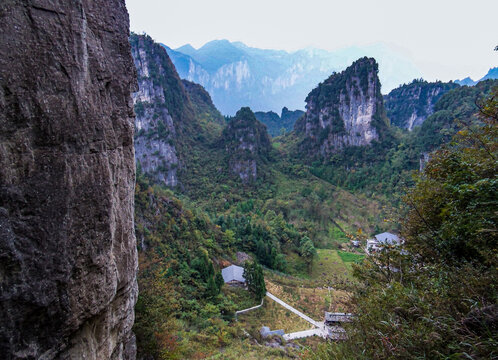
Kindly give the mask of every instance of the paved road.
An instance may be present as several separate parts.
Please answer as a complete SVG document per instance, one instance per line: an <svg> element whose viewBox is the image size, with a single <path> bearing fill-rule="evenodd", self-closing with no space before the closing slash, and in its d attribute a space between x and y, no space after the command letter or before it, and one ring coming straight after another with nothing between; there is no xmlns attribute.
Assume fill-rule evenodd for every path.
<svg viewBox="0 0 498 360"><path fill-rule="evenodd" d="M316 327L320 327L324 325L312 319L298 310L289 305L275 296L268 292L267 291L266 296L267 296L284 307L302 318Z"/></svg>

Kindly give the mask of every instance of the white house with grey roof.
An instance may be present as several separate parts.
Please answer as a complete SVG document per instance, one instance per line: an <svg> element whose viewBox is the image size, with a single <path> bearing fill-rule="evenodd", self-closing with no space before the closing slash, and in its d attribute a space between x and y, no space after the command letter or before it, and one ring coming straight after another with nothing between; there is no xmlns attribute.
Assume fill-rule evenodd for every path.
<svg viewBox="0 0 498 360"><path fill-rule="evenodd" d="M402 241L397 235L387 232L383 232L385 233L378 234L374 236L374 239L367 240L367 245L366 252L368 253L377 251L385 246L400 245Z"/></svg>
<svg viewBox="0 0 498 360"><path fill-rule="evenodd" d="M222 276L225 283L231 286L244 286L246 285L246 281L243 275L244 271L244 268L236 265L232 265L222 269Z"/></svg>

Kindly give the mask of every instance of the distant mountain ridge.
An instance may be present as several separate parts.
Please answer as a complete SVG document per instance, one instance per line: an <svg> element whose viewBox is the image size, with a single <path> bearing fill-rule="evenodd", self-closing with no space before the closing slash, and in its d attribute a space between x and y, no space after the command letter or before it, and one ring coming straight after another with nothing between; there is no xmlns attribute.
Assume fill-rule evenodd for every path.
<svg viewBox="0 0 498 360"><path fill-rule="evenodd" d="M489 69L488 73L483 77L480 79L476 81L469 77L459 80L455 80L454 82L460 85L465 86L463 85L469 86L473 86L482 81L492 79L498 79L498 67L494 67L494 68Z"/></svg>
<svg viewBox="0 0 498 360"><path fill-rule="evenodd" d="M256 111L278 111L284 107L295 109L304 109L304 100L308 93L333 72L343 70L355 60L364 56L375 57L379 63L379 76L383 85L382 91L386 93L399 85L421 76L420 72L411 61L383 44L379 44L363 47L351 47L335 51L328 51L310 48L289 53L285 51L253 48L239 42L231 42L227 40L214 40L197 49L188 44L176 49L164 45L181 78L201 84L210 94L216 107L225 115L232 115L243 106L249 106Z"/></svg>
<svg viewBox="0 0 498 360"><path fill-rule="evenodd" d="M282 110L280 117L277 113L272 111L266 112L256 112L255 115L258 120L266 125L268 133L273 137L277 136L282 135L282 132L286 133L292 131L295 123L305 112L301 110L296 110L292 111L285 107Z"/></svg>

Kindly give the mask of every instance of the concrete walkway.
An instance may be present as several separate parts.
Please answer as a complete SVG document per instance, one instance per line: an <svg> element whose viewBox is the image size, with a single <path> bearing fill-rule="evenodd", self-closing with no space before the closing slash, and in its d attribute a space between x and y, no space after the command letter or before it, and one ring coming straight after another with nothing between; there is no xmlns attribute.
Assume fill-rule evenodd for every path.
<svg viewBox="0 0 498 360"><path fill-rule="evenodd" d="M319 336L323 338L327 338L327 332L322 329L318 328L313 329L285 334L284 333L283 337L286 341L314 336Z"/></svg>
<svg viewBox="0 0 498 360"><path fill-rule="evenodd" d="M237 320L237 315L240 314L253 310L259 308L263 305L264 299L265 298L262 298L261 303L260 305L257 305L253 307L245 309L238 311L235 312L235 317Z"/></svg>
<svg viewBox="0 0 498 360"><path fill-rule="evenodd" d="M296 332L292 333L284 334L283 338L288 341L288 340L292 340L302 338L314 336L336 340L342 340L346 339L346 333L343 328L338 326L334 326L330 327L325 325L324 323L320 323L320 327L308 330Z"/></svg>
<svg viewBox="0 0 498 360"><path fill-rule="evenodd" d="M323 322L318 322L312 319L298 310L294 308L275 296L268 292L265 294L271 299L290 311L302 318L314 326L315 328L307 330L285 334L284 333L283 337L286 341L291 340L308 337L315 336L319 336L323 338L328 338L336 340L342 340L346 338L345 332L343 328L338 326L328 326Z"/></svg>
<svg viewBox="0 0 498 360"><path fill-rule="evenodd" d="M275 296L268 292L267 291L266 296L267 296L274 301L278 303L285 308L294 313L305 320L310 323L314 326L318 328L323 327L323 323L320 323L312 319L298 310L289 305Z"/></svg>

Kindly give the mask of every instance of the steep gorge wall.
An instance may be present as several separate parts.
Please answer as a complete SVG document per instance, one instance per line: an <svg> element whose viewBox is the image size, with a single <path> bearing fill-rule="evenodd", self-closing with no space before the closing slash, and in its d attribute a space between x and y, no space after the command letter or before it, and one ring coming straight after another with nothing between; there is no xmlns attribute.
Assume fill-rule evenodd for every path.
<svg viewBox="0 0 498 360"><path fill-rule="evenodd" d="M0 352L2 359L135 359L134 337L131 331L134 320L133 310L137 295L137 259L133 219L135 169L133 141L133 109L130 93L136 89L135 73L128 42L129 22L124 0L83 0L79 1L45 0L5 0L0 3L0 317Z"/></svg>
<svg viewBox="0 0 498 360"><path fill-rule="evenodd" d="M459 87L454 83L447 83L437 82L431 83L421 80L414 80L412 83L403 85L393 90L384 97L386 110L392 125L407 129L411 131L414 127L419 126L431 115L434 113L434 106L441 97L450 90Z"/></svg>
<svg viewBox="0 0 498 360"><path fill-rule="evenodd" d="M137 162L141 167L143 171L151 175L157 180L167 186L174 187L179 184L178 171L181 160L179 145L182 141L182 132L192 122L193 110L186 91L165 49L160 45L154 42L149 36L133 34L130 39L134 63L137 70L139 87L138 91L132 95L137 116L135 123L136 128L135 145Z"/></svg>

